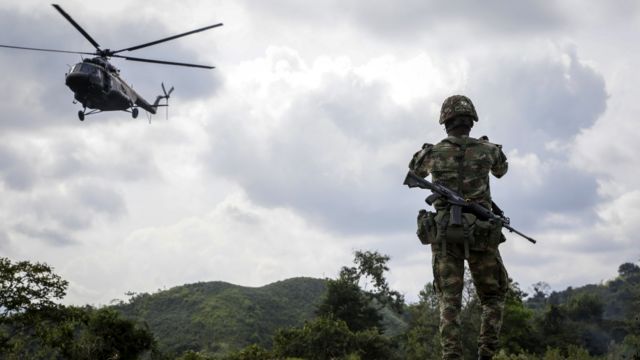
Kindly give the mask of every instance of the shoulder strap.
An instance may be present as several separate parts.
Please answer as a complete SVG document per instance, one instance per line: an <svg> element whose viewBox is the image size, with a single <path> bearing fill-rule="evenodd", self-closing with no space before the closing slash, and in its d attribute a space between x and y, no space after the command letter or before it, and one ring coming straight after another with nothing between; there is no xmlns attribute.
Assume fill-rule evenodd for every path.
<svg viewBox="0 0 640 360"><path fill-rule="evenodd" d="M464 161L467 145L467 144L466 140L461 143L461 144L459 148L459 153L456 157L456 158L458 162L458 191L462 196L463 194L462 190L463 180L463 173Z"/></svg>

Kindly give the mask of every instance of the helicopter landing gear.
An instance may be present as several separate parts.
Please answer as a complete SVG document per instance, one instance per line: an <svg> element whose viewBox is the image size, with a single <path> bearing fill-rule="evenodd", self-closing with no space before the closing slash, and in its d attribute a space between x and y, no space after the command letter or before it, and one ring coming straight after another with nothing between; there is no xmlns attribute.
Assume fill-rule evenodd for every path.
<svg viewBox="0 0 640 360"><path fill-rule="evenodd" d="M131 114L132 112L132 118L137 118L137 117L139 113L139 112L138 108L133 108Z"/></svg>
<svg viewBox="0 0 640 360"><path fill-rule="evenodd" d="M86 108L82 110L79 110L78 113L78 117L80 121L84 121L85 117L86 116L100 112L101 112L101 110L97 110L95 109L91 110L88 112L86 112Z"/></svg>

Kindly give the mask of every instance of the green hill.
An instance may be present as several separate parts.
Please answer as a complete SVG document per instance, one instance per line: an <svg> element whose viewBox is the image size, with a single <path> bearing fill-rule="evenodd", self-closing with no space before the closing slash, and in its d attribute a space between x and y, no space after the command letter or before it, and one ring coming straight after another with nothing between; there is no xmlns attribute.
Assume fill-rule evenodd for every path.
<svg viewBox="0 0 640 360"><path fill-rule="evenodd" d="M126 317L146 323L157 338L160 350L166 353L180 354L188 350L203 351L213 354L225 353L254 343L269 346L273 334L279 328L301 325L306 320L313 318L315 309L326 289L325 280L310 278L293 278L256 288L244 287L222 282L211 282L190 284L176 287L153 294L141 294L134 297L127 303L114 306Z"/></svg>

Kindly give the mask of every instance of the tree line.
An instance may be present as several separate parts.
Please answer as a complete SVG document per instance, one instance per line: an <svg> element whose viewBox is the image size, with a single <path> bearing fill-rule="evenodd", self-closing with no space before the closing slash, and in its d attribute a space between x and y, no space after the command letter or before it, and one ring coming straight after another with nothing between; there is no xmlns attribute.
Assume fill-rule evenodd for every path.
<svg viewBox="0 0 640 360"><path fill-rule="evenodd" d="M386 279L389 257L374 251L355 251L353 266L343 266L336 278L327 280L327 289L312 318L300 326L283 328L275 331L270 348L255 344L221 356L190 350L180 354L165 354L158 350L157 341L147 326L124 317L112 307L64 306L58 303L65 295L69 283L60 277L45 263L14 262L0 257L0 359L166 359L195 360L346 359L350 360L439 359L440 354L438 298L430 282L420 291L418 303L407 304L400 293L390 288ZM518 283L511 282L506 301L500 348L495 360L551 360L640 359L640 267L632 262L619 265L617 277L605 283L552 293L544 281L534 284L530 295L523 291ZM464 306L461 314L464 338L465 359L475 359L476 342L480 321L480 304L468 274L465 281ZM400 329L390 329L384 319L391 316L400 319L404 326Z"/></svg>

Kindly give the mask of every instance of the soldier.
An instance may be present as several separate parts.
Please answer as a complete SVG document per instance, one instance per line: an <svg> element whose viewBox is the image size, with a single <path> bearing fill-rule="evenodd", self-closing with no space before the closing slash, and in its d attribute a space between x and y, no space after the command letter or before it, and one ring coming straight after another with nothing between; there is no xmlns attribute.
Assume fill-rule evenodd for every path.
<svg viewBox="0 0 640 360"><path fill-rule="evenodd" d="M468 213L462 213L462 226L449 225L451 217L450 205L440 198L433 203L437 213L419 216L419 220L430 221L429 234L423 242L431 244L434 281L434 287L438 295L440 310L440 330L444 359L463 359L459 314L461 309L465 259L467 260L474 284L482 306L481 328L478 343L478 359L491 359L497 349L506 292L508 288L508 277L497 246L505 240L500 225L483 221ZM448 136L436 145L426 144L414 156L409 166L417 175L425 177L431 173L433 182L438 182L457 192L470 201L476 202L490 209L492 204L489 182L489 173L500 179L508 170L507 159L500 146L489 142L486 136L476 139L469 136L470 131L478 117L473 103L466 96L454 95L445 100L441 109L440 124L444 124Z"/></svg>

